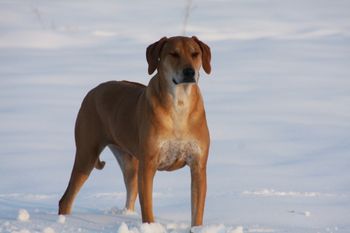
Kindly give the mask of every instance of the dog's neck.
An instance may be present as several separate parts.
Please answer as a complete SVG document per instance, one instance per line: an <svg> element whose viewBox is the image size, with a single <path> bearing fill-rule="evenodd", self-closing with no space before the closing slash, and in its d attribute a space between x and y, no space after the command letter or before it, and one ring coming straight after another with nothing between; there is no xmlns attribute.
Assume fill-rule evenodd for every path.
<svg viewBox="0 0 350 233"><path fill-rule="evenodd" d="M157 74L151 79L147 89L149 99L152 106L161 106L162 110L170 114L174 117L178 117L185 118L189 116L193 111L197 111L199 107L203 109L201 93L197 84L180 84L176 85L167 83L167 80L160 78Z"/></svg>

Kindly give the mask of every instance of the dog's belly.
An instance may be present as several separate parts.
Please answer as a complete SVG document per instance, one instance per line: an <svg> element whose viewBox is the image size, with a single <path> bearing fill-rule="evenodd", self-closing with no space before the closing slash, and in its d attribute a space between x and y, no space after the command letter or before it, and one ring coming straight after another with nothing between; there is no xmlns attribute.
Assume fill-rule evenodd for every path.
<svg viewBox="0 0 350 233"><path fill-rule="evenodd" d="M158 163L158 170L168 170L168 171L177 169L182 167L186 165L186 164L190 165L192 161L195 157L200 155L200 148L198 144L195 140L185 140L174 139L170 140L165 140L160 143L160 151Z"/></svg>

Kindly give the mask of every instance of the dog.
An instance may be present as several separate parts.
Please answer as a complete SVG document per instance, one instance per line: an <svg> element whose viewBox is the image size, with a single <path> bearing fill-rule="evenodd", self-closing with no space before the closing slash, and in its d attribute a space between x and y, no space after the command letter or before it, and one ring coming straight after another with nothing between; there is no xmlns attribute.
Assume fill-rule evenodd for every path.
<svg viewBox="0 0 350 233"><path fill-rule="evenodd" d="M147 223L154 222L152 202L153 179L157 170L172 171L189 165L191 173L191 226L202 225L207 185L206 178L206 169L210 140L203 101L198 84L200 67L209 75L211 71L211 48L196 37L179 37L164 37L147 47L146 55L149 75L157 72L150 80L148 86L133 82L125 81L111 81L101 84L90 91L84 99L78 114L75 127L75 135L76 151L75 160L68 187L59 202L59 214L71 214L73 201L94 167L101 170L106 163L99 159L99 155L106 146L110 148L117 160L121 168L127 193L125 208L134 212L134 205L138 193L142 215L142 222Z"/></svg>

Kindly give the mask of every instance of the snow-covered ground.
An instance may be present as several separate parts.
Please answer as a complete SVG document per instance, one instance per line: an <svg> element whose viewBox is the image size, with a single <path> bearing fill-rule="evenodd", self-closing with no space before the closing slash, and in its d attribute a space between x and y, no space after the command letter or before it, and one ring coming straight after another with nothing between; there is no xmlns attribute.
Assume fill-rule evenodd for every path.
<svg viewBox="0 0 350 233"><path fill-rule="evenodd" d="M205 101L212 141L208 169L208 190L204 226L193 231L199 233L283 232L296 233L350 233L350 1L300 0L288 1L266 0L223 0L217 1L193 0L186 28L186 35L196 35L212 47L213 71L209 77L203 73L200 84ZM51 1L37 0L19 1L1 0L0 6L0 232L38 232L51 233L56 232L183 233L189 231L190 217L190 181L188 168L169 173L161 172L156 174L154 192L154 210L159 224L141 226L139 205L136 215L122 211L125 195L121 173L115 160L109 151L104 151L101 158L108 163L103 171L94 171L77 198L72 216L57 216L57 204L67 185L74 157L73 131L75 118L81 102L87 91L102 82L113 79L120 80L124 79L147 83L149 79L145 57L145 47L163 36L182 34L187 1Z"/></svg>

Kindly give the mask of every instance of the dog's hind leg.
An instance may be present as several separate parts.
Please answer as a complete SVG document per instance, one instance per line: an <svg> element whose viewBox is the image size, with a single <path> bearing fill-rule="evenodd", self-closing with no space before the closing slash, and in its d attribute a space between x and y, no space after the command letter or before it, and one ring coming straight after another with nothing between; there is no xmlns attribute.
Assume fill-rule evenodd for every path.
<svg viewBox="0 0 350 233"><path fill-rule="evenodd" d="M89 175L89 173L84 173L80 171L74 166L70 179L68 186L64 194L60 200L59 203L59 214L62 215L70 214L71 212L73 203L76 196L83 185L87 179ZM93 166L91 169L92 170Z"/></svg>
<svg viewBox="0 0 350 233"><path fill-rule="evenodd" d="M94 167L96 166L99 154L103 149L98 150L98 153L91 151L87 152L83 152L77 149L75 161L73 168L68 186L64 194L59 202L59 214L70 214L74 200L81 188L89 176Z"/></svg>
<svg viewBox="0 0 350 233"><path fill-rule="evenodd" d="M125 209L132 211L134 211L135 201L137 197L138 193L138 160L133 156L126 153L123 153L118 150L115 146L111 145L109 147L113 153L117 160L122 171L125 185L127 193L127 196L125 205Z"/></svg>
<svg viewBox="0 0 350 233"><path fill-rule="evenodd" d="M105 164L98 159L101 152L107 144L106 135L104 131L104 127L100 119L99 113L97 110L95 101L95 91L91 90L83 101L77 117L75 128L76 156L68 187L59 202L59 214L70 214L74 200L79 191L89 176L94 167L101 170Z"/></svg>
<svg viewBox="0 0 350 233"><path fill-rule="evenodd" d="M135 201L137 197L138 193L138 180L137 182L138 176L138 160L132 156L128 155L124 155L126 156L123 156L124 165L124 169L123 173L124 177L124 182L126 187L127 193L127 197L125 207L128 210L134 211Z"/></svg>

